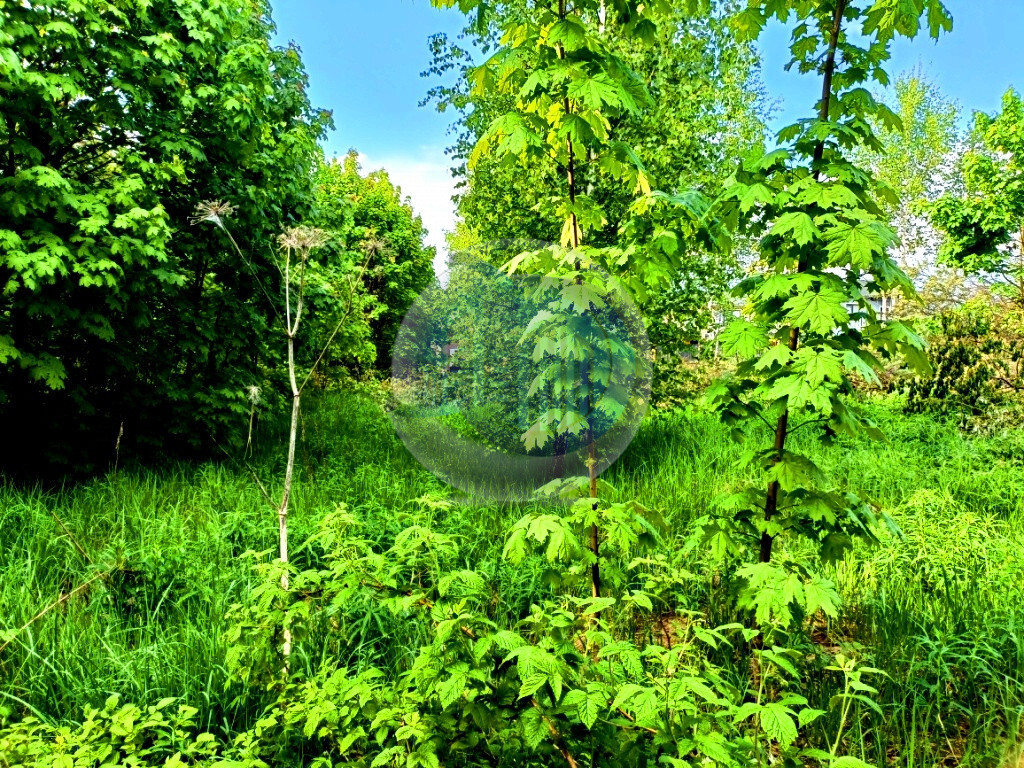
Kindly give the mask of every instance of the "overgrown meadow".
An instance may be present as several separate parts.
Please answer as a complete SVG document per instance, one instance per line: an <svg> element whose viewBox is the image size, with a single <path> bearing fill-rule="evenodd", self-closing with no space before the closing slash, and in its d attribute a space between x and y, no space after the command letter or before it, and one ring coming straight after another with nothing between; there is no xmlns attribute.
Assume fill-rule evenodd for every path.
<svg viewBox="0 0 1024 768"><path fill-rule="evenodd" d="M233 655L260 630L238 611L265 582L258 569L272 567L276 515L245 468L223 463L115 473L66 490L3 489L3 613L10 627L28 622L57 595L67 599L6 643L2 711L56 723L78 723L91 706L115 715L124 704L141 703L122 730L102 720L83 741L90 749L161 746L155 755L173 755L201 732L228 746L240 732L256 733L272 745L282 765L302 765L347 733L332 728L339 706L325 687L320 699L275 703L280 691L243 675L256 673ZM1024 431L1011 429L975 438L928 416L903 416L897 403L880 399L870 409L892 436L887 443L810 448L831 478L868 495L890 513L902 532L857 550L825 573L837 583L843 606L836 617L810 616L806 632L795 643L798 688L823 714L803 736L811 743L829 744L840 723L830 700L844 690L842 672L826 670L838 652L878 669L863 681L875 689L851 707L843 743L847 752L875 765L1010 765L1016 760L1024 703L1024 632L1019 607L1024 595L1022 563ZM473 572L486 584L478 609L500 628L518 627L539 603L554 596L542 555L512 567L501 554L508 530L526 511L520 507L467 506L409 456L379 404L362 395L338 395L319 398L307 419L294 511L295 569L325 575L324 525L343 538L362 541L400 576L385 587L357 589L313 616L293 651L292 672L314 681L339 670L380 670L383 685L395 684L415 668L420 648L435 642L437 602L454 597L439 586L454 573ZM656 550L680 570L685 588L630 619L637 634L660 646L687 642L688 628L743 621L722 578L729 564L687 544L695 520L709 513L711 500L741 481L732 469L738 449L714 418L691 410L648 417L632 445L606 478L620 493L664 512L665 528ZM738 639L707 651L731 685L749 690L749 669ZM150 723L144 707L172 697L164 712L194 706L192 737ZM272 432L252 469L266 478L281 474ZM8 755L20 737L9 729L0 736ZM321 584L313 580L306 598L316 602ZM640 588L643 579L630 574L627 585ZM291 721L268 723L268 712Z"/></svg>
<svg viewBox="0 0 1024 768"><path fill-rule="evenodd" d="M1024 99L1010 87L996 112L976 112L972 125L923 71L889 75L893 47L957 34L943 0L431 0L464 25L455 36L425 32L427 103L453 117L446 162L459 182L443 271L411 201L386 173L327 152L333 113L313 106L300 47L277 45L269 0L24 0L0 10L0 768L1022 768L1024 755ZM815 94L792 124L770 132L776 102L760 78L772 24L789 31L788 66ZM357 32L389 55L387 71L399 77L386 25Z"/></svg>

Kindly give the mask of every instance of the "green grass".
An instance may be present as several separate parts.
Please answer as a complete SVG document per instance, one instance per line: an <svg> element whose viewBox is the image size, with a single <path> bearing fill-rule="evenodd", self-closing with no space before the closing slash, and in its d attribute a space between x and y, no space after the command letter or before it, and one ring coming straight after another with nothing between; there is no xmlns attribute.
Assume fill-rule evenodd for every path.
<svg viewBox="0 0 1024 768"><path fill-rule="evenodd" d="M55 492L0 485L0 630L16 629L97 574L104 574L16 635L0 656L0 707L52 721L72 720L113 693L142 704L175 695L199 708L202 726L227 734L249 726L266 701L259 690L228 689L224 660L225 613L254 583L250 560L239 556L247 550L270 550L276 543L276 514L244 466L227 463L128 471ZM891 439L886 443L817 447L809 434L797 438L835 480L869 497L897 521L905 535L863 548L831 571L846 600L842 617L812 634L817 645L854 644L889 676L880 683L883 717L865 710L852 733L866 759L878 765L925 766L957 764L1002 767L1020 737L1024 711L1024 430L972 437L926 416L906 417L889 404L870 406ZM479 507L445 503L450 491L411 458L376 405L351 395L332 395L310 410L299 455L303 465L290 526L296 560L309 556L298 545L327 513L343 503L361 520L365 534L383 547L414 522L456 537L458 563L489 575L509 623L528 609L531 599L546 590L539 567L510 568L500 557L505 532L525 509L515 505ZM741 481L732 466L739 450L717 422L703 414L677 412L648 418L628 451L606 475L622 495L663 511L670 526L669 546L680 546L694 519L711 511L713 498ZM347 663L388 665L418 645L417 626L365 605L353 608L361 616L340 655ZM726 619L723 602L703 569L689 599L693 605ZM267 453L252 468L274 496L282 473L279 456ZM836 691L837 681L820 675L809 680L807 695L821 707ZM295 663L315 666L318 649L315 635L300 648Z"/></svg>

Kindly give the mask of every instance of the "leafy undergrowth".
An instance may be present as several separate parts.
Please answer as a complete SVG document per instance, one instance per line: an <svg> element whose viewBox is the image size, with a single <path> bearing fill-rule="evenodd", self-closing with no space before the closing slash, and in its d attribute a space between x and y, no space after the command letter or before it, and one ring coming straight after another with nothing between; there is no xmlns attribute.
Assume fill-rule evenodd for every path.
<svg viewBox="0 0 1024 768"><path fill-rule="evenodd" d="M661 513L651 532L627 518L606 551L604 596L595 602L579 572L569 515L560 506L473 506L459 502L408 455L377 405L349 394L320 401L306 423L292 525L297 542L288 594L278 588L280 567L269 554L277 538L274 511L246 466L228 464L123 473L55 493L0 486L0 765L209 764L252 765L646 765L796 763L823 765L1011 765L1018 752L1024 702L1024 430L968 437L950 426L879 403L869 406L891 439L887 444L804 446L835 483L847 485L888 511L901 530L819 572L843 599L833 612L828 589L806 582L805 617L760 649L750 616L734 609L737 563L699 543L693 522L714 514L713 499L743 482L732 469L738 449L713 417L682 411L653 416L606 478L613 496ZM273 497L279 459L265 455L252 466ZM284 622L295 631L295 647L285 675L278 648ZM540 528L509 538L523 518ZM793 550L784 556L810 564L811 551Z"/></svg>

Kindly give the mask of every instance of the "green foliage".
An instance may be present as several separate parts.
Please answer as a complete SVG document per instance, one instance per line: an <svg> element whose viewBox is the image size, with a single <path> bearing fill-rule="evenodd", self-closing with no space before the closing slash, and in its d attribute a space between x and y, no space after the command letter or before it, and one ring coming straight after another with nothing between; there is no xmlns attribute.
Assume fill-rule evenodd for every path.
<svg viewBox="0 0 1024 768"><path fill-rule="evenodd" d="M496 163L557 168L565 181L550 176L549 190L566 190L550 198L559 223L561 247L521 254L505 265L510 273L524 272L562 281L558 297L536 317L536 326L528 329L535 344L535 357L551 356L556 364L534 379L533 388L549 387L552 396L565 398L565 407L550 413L525 434L529 446L542 445L557 434L593 433L592 411L601 409L614 419L628 406L610 372L604 373L595 339L596 318L610 302L609 286L594 270L601 267L625 276L625 285L642 298L648 290L671 286L685 259L685 244L719 244L703 218L708 206L699 193L669 194L652 192L646 167L630 146L610 135L612 121L637 115L654 102L614 42L648 39L658 19L674 30L678 17L658 18L659 9L623 5L608 16L598 4L586 3L556 9L515 7L497 18L503 33L497 50L486 63L468 74L474 85L469 95L500 103L503 108L477 139L468 163L472 170L484 158ZM590 236L600 245L600 231L607 223L608 204L593 195L594 184L582 174L582 168L623 194L642 196L629 206L630 223L624 226L635 244L625 248L580 248ZM637 353L622 366L633 377L643 357ZM576 373L574 362L598 366ZM602 384L602 391L591 391L591 384Z"/></svg>
<svg viewBox="0 0 1024 768"><path fill-rule="evenodd" d="M354 151L344 158L320 164L314 176L315 206L311 220L317 226L334 233L339 242L325 252L329 266L337 261L351 269L351 264L364 265L361 282L367 300L363 312L370 325L369 337L361 336L363 358L372 355L372 362L379 368L390 365L391 353L398 327L415 298L434 279L433 268L434 248L423 244L425 232L421 221L383 170L362 174ZM331 328L330 312L320 321L325 328ZM344 352L335 353L344 360Z"/></svg>
<svg viewBox="0 0 1024 768"><path fill-rule="evenodd" d="M328 620L331 634L342 633L355 617L351 607L371 598L387 611L423 625L428 636L397 669L347 667L328 657L312 675L292 675L278 685L279 697L259 719L259 732L269 748L262 756L271 763L283 759L289 750L314 750L326 760L383 766L547 764L558 758L639 766L655 761L676 765L704 757L729 766L763 761L774 751L832 766L842 733L831 752L798 746L798 733L825 712L809 707L806 698L792 693L775 702L749 701L712 659L713 652L757 633L732 625L709 629L694 615L671 642L639 644L626 631L634 618L649 615L659 594L635 588L621 598L564 596L539 601L509 630L494 623L492 588L483 572L454 568L457 545L451 538L416 524L397 533L392 547L378 554L361 535L356 519L345 511L326 517L320 532L306 545L324 549L320 568L292 573L293 591L282 591L278 574L267 571L261 587L236 612L229 663L242 683L252 684L257 670L271 679L281 674L279 662L252 648L274 648L274 640L255 628L279 626L283 610L291 627ZM555 564L572 544L556 518L541 516L515 526L506 550L515 566L525 558L515 543L519 531L547 546L547 560ZM798 674L798 655L776 646L760 652L766 685L783 684ZM635 560L628 569L644 568L643 585L671 591L690 577L661 558ZM826 593L807 587L809 601ZM850 668L856 686L863 671Z"/></svg>
<svg viewBox="0 0 1024 768"><path fill-rule="evenodd" d="M549 195L566 184L557 177L568 174L568 186L576 189L551 201L561 244L578 244L587 232L599 230L607 220L600 201L585 192L586 180L576 172L586 161L595 173L631 194L650 189L646 168L628 145L610 136L610 120L637 113L651 101L643 82L598 30L597 3L583 3L571 8L519 8L500 19L501 33L498 50L481 66L468 73L473 86L469 95L498 100L503 107L474 141L468 160L470 170L484 158L508 167L532 160L555 171L545 188ZM617 10L623 22L615 25L618 36L636 35L643 19L634 3Z"/></svg>
<svg viewBox="0 0 1024 768"><path fill-rule="evenodd" d="M763 106L757 78L757 57L751 45L737 43L725 19L728 3L717 3L692 14L680 4L638 21L634 28L610 12L603 16L591 5L576 7L550 43L567 43L569 60L583 58L602 71L566 87L564 95L584 108L558 126L557 139L571 134L576 144L571 171L580 195L577 217L590 245L632 247L637 265L662 263L668 255L672 272L645 285L651 297L636 296L651 324L653 345L666 352L696 339L695 325L705 319L710 301L722 297L735 270L734 259L715 248L709 250L669 194L647 202L641 219L633 208L639 180L621 176L631 168L641 168L644 181L638 191L658 185L675 194L688 186L715 195L734 156L761 144ZM565 221L565 200L554 194L568 170L563 148L542 154L537 144L522 141L497 148L515 150L515 164L473 150L497 119L525 128L522 112L547 119L543 104L525 98L550 93L560 77L557 71L529 73L491 89L474 68L464 42L433 38L434 63L428 75L458 74L454 87L437 86L430 92L440 111L456 110L458 135L451 152L464 183L458 201L464 235L483 242L507 240L557 241L570 231ZM502 30L531 19L528 4L516 2L490 9L483 27L472 21L463 34L488 52L500 44ZM577 136L593 120L590 108L599 110L603 119ZM635 81L620 81L624 66L635 74ZM604 150L587 153L579 142L592 148L596 140ZM614 95L616 81L625 86L625 94Z"/></svg>
<svg viewBox="0 0 1024 768"><path fill-rule="evenodd" d="M570 98L602 109L608 122L597 132L622 145L618 151L596 158L579 151L574 167L580 186L600 205L606 222L589 234L593 244L609 245L619 241L632 199L632 191L607 177L605 172L639 161L650 178L672 190L680 183L702 188L716 184L732 155L759 143L762 130L756 72L756 56L750 46L736 44L719 8L692 15L680 4L661 19L642 18L634 28L620 22L613 10L600 22L592 6L582 7L553 34L551 44L566 43L571 53L603 46L644 81L629 85L625 98L615 95L615 71L574 83ZM441 111L457 110L459 132L452 152L466 185L459 197L459 211L467 227L483 241L524 238L555 241L564 226L549 192L564 170L541 158L520 157L514 168L478 154L470 169L465 166L477 141L493 120L505 114L518 96L512 88L500 93L480 89L465 45L440 36L433 39L434 63L428 75L458 74L454 87L435 86L430 95ZM487 51L498 45L502 30L523 21L529 13L526 3L510 3L491 10L484 29L472 22L463 33ZM541 73L524 79L535 93L552 80ZM622 109L636 102L643 110ZM645 90L653 96L653 102L642 95Z"/></svg>
<svg viewBox="0 0 1024 768"><path fill-rule="evenodd" d="M710 752L744 762L817 748L829 753L836 742L846 687L837 652L884 671L860 678L883 713L853 699L838 752L876 765L938 763L956 749L967 766L983 766L1004 756L1024 694L1024 640L1016 607L1024 597L1020 570L1022 437L1019 428L982 437L878 403L867 406L893 439L886 446L842 439L831 449L799 431L793 439L830 480L877 499L905 531L824 570L812 568L816 553L797 538L780 544L788 559L832 583L843 599L837 618L814 614L762 658L765 696L750 687L750 652L738 627L731 581L713 553L683 545L716 496L744 483L727 430L706 414L674 412L649 419L601 489L602 503L634 499L646 510L662 510L666 522L650 531L634 517L603 558L609 593L594 603L575 559L547 561L546 547L529 538L525 558L513 564L501 556L521 518L551 514L578 541L584 531L567 519L586 509L514 504L482 508L458 503L401 448L381 407L348 393L330 393L307 408L290 524L294 537L291 591L283 593L272 556L238 556L274 547L276 531L265 524L272 512L246 469L212 465L126 472L54 493L0 486L0 629L5 639L51 603L111 565L127 571L112 597L103 580L73 595L20 633L0 654L0 740L28 739L48 767L59 753L57 730L77 744L114 742L107 725L81 733L83 715L117 689L144 712L165 697L178 697L163 710L169 721L183 703L200 710L171 745L150 728L140 738L160 745L147 764L158 766L205 732L215 735L216 756L190 762L217 765L258 759L269 765L312 765L319 759L368 765L389 749L392 762L435 751L443 765L559 765L566 762L550 729L535 715L531 697L518 698L531 674L538 703L580 765L595 751L605 764L650 765L660 755L688 761ZM276 435L257 428L255 466L262 476L280 476ZM287 613L295 636L289 680L282 680L279 629ZM792 734L786 718L797 721L798 738L790 749L775 746ZM554 672L561 670L561 701L553 703ZM651 702L672 701L672 711L650 712Z"/></svg>
<svg viewBox="0 0 1024 768"><path fill-rule="evenodd" d="M959 127L960 109L957 104L948 100L935 83L927 79L919 69L900 76L892 86L893 99L892 110L900 118L897 125L877 124L875 130L880 149L865 153L865 164L871 167L877 180L899 193L901 211L896 210L889 201L882 200L883 205L890 214L902 213L903 218L909 218L921 204L936 199L936 189L949 188L957 183L955 167L957 147L962 138ZM906 242L909 232L900 232L903 248L916 247L916 242ZM897 218L893 226L899 231L908 223Z"/></svg>
<svg viewBox="0 0 1024 768"><path fill-rule="evenodd" d="M963 158L964 196L945 196L934 205L933 220L949 236L939 255L948 263L972 273L988 274L1019 303L1024 302L1024 100L1012 89L1004 95L1002 112L994 116L977 113L970 149Z"/></svg>
<svg viewBox="0 0 1024 768"><path fill-rule="evenodd" d="M418 380L421 393L409 400L428 407L440 405L459 408L473 435L491 447L509 453L524 453L522 434L538 411L546 411L552 404L529 386L534 378L548 366L522 339L539 307L544 305L531 297L532 290L525 281L504 275L478 257L476 249L450 255L446 286L436 284L423 293L395 352L402 369L402 381Z"/></svg>
<svg viewBox="0 0 1024 768"><path fill-rule="evenodd" d="M912 379L908 386L907 407L912 412L933 412L959 414L970 419L990 419L998 416L1019 400L1024 390L1024 311L1015 306L980 297L958 309L946 311L935 320L939 327L931 340L934 371L931 376Z"/></svg>
<svg viewBox="0 0 1024 768"><path fill-rule="evenodd" d="M857 153L858 161L870 168L880 182L896 192L899 202L881 200L881 205L899 239L891 254L915 284L918 296L912 303L899 294L884 297L896 317L930 316L955 307L972 296L977 282L955 266L943 263L938 257L945 238L930 216L932 206L943 196L963 192L962 159L964 140L960 126L960 106L946 98L940 88L918 69L902 75L893 86L891 107L901 120L899 126L876 125L878 148Z"/></svg>
<svg viewBox="0 0 1024 768"><path fill-rule="evenodd" d="M727 362L714 359L711 352L704 347L696 347L696 356L690 357L689 351L677 355L657 354L652 367L651 403L653 407L665 410L688 407L699 402L705 391L730 368Z"/></svg>
<svg viewBox="0 0 1024 768"><path fill-rule="evenodd" d="M4 302L0 314L1 418L24 438L5 447L4 463L36 471L40 460L97 468L111 462L119 431L122 449L208 446L231 437L248 414L244 388L259 383L273 310L263 299L275 293L278 277L267 256L272 237L307 212L311 202L310 172L329 116L312 109L305 94L306 77L297 49L272 47L268 5L244 1L74 2L7 4L0 14L0 157L0 245ZM253 248L239 257L215 230L189 227L189 218L201 200L229 200L239 210L238 235Z"/></svg>
<svg viewBox="0 0 1024 768"><path fill-rule="evenodd" d="M720 502L730 518L709 529L714 537L752 536L759 544L760 570L746 572L750 590L760 584L767 596L744 598L745 603L789 621L784 604L801 602L799 589L770 566L774 541L787 533L815 541L824 560L840 558L855 536L873 537L874 510L855 494L832 491L814 460L788 444L792 433L805 428L820 430L822 438L879 434L848 399L855 376L873 379L882 359L901 355L916 368L927 371L923 340L903 323L880 321L868 297L899 289L911 295L912 285L888 253L895 240L882 206L889 190L848 158L852 149L878 147L873 125L898 126L898 118L863 87L865 81L888 82L883 68L893 37L916 35L925 9L933 35L948 24L941 2L877 3L866 9L843 0L802 1L752 2L734 21L741 36L755 38L770 17L794 23L791 67L822 77L822 95L817 115L782 130L779 137L787 146L741 163L720 203L723 216L742 230L760 237L761 268L739 283L735 293L747 300L742 313L721 335L723 353L740 358L736 373L708 390L707 399L741 440L762 424L772 432L768 447L748 449L741 460L758 480ZM742 537L729 544L739 548Z"/></svg>
<svg viewBox="0 0 1024 768"><path fill-rule="evenodd" d="M626 195L641 195L632 212L643 214L671 207L680 209L674 220L706 236L707 230L698 224L703 198L654 194L643 163L629 145L611 136L611 120L637 114L653 103L641 80L603 34L607 24L623 39L648 39L660 10L632 2L621 3L610 10L590 0L569 5L517 7L499 18L501 37L494 55L468 75L474 84L471 93L487 101L498 99L503 107L476 140L467 162L471 170L483 157L502 165L537 162L564 175L564 183L555 176L547 189L560 229L559 246L519 254L502 267L510 274L523 271L536 280L535 302L541 306L521 339L534 344L533 361L553 361L534 377L527 395L543 391L551 405L522 435L527 451L553 441L556 455L565 454L558 441L578 436L586 446L590 498L598 496L597 422L603 416L615 423L630 410L633 422L646 404L643 395L631 397L634 382L646 383L646 352L636 340L643 337L628 314L629 299L620 298L624 287L600 270L606 268L629 275L632 290L669 282L679 262L676 248L662 248L659 259L639 250L583 246L584 239L608 223L604 207L577 171L587 162L599 176ZM591 590L595 599L601 596L599 520L590 521ZM601 506L593 500L593 513Z"/></svg>
<svg viewBox="0 0 1024 768"><path fill-rule="evenodd" d="M523 438L528 448L533 444L542 446L556 435L578 435L589 433L588 443L629 412L632 417L645 398L644 384L649 378L640 318L631 315L629 299L617 281L596 271L589 253L551 248L517 257L518 265L545 276L535 281L535 300L546 308L539 310L527 327L521 341L533 346L533 359L543 364L529 387L531 392L543 391L552 407L538 418Z"/></svg>
<svg viewBox="0 0 1024 768"><path fill-rule="evenodd" d="M725 21L700 2L512 4L435 0L476 14L476 29L502 28L497 52L472 75L482 124L473 160L483 187L524 164L546 221L557 220L560 245L522 251L504 267L529 276L491 313L471 270L453 270L455 309L417 342L461 341L478 396L442 422L500 448L521 437L526 451L573 438L590 447L587 476L553 480L534 504L475 507L472 494L457 502L401 448L379 407L343 394L306 413L300 430L293 343L324 352L328 367L358 371L391 345L399 318L431 276L420 224L384 173L363 177L354 160L315 164L320 119L309 110L297 53L269 49L265 7L155 3L27 5L1 12L0 66L17 88L4 87L8 168L0 188L9 304L0 315L0 375L14 380L8 411L63 383L71 401L110 421L103 398L164 417L189 436L190 419L249 414L256 461L277 477L241 385L279 376L261 332L280 323L280 288L306 296L312 313L295 340L300 302L286 307L294 412L283 506L300 544L285 562L275 559L266 523L270 490L221 466L163 476L126 473L54 495L0 486L0 766L421 767L582 765L866 768L892 764L995 763L1021 730L1024 635L1020 630L1021 431L977 439L852 398L854 377L874 381L883 360L903 358L925 372L924 341L906 324L879 320L871 297L911 286L892 257L894 198L849 155L879 147L874 131L899 122L862 84L880 81L892 39L950 27L939 0L751 0L731 21L740 38L754 38L769 18L796 19L793 66L824 77L819 116L782 131L787 148L742 161L715 206L702 193L652 190L648 155L691 122L675 90L693 49L678 43L682 17L696 16L702 34L726 35ZM735 439L763 423L774 442L740 452L710 417L675 412L649 421L625 459L599 481L595 433L643 408L627 391L646 376L646 350L625 343L635 319L616 314L628 289L664 319L710 305L734 267L706 263L729 240L717 217L760 244L761 265L738 286L746 304L718 341L738 370L708 393ZM1020 314L995 304L943 318L951 349L911 405L1000 376L1012 391L1020 389ZM525 408L513 415L502 395L526 383L487 377L490 365L512 357L529 359ZM244 199L237 234L254 252L238 250L225 203L205 203L198 218L218 226L184 230L181 216L206 189L210 199ZM727 37L722 63L696 69L737 68L729 89L746 95L749 48ZM323 228L285 228L283 276L261 246L296 216ZM427 387L459 384L460 360L424 365ZM71 181L67 156L97 150L102 165ZM661 57L673 64L646 89L637 69ZM663 335L673 355L695 332L676 322ZM117 347L114 356L72 351L92 336ZM897 441L866 447L884 420ZM131 383L180 380L141 396ZM40 316L57 329L52 338L23 322ZM143 325L143 301L167 327ZM155 705L124 706L111 689ZM275 163L295 171L264 184ZM63 141L66 156L38 158ZM96 315L77 315L88 293Z"/></svg>
<svg viewBox="0 0 1024 768"><path fill-rule="evenodd" d="M56 727L28 718L7 729L0 729L0 764L5 768L16 766L27 768L73 768L98 765L148 765L175 768L196 764L229 765L245 768L265 765L257 761L245 758L245 736L236 745L237 751L230 762L218 760L222 747L212 733L200 731L195 720L197 709L166 698L144 709L131 704L121 705L118 695L111 695L101 709L90 708L85 713L84 720L79 727Z"/></svg>
<svg viewBox="0 0 1024 768"><path fill-rule="evenodd" d="M600 531L598 551L611 562L602 571L602 582L608 584L614 592L621 593L631 581L629 571L644 562L653 564L660 561L636 559L662 543L660 535L664 530L664 523L659 513L632 501L622 502L596 501L589 497L588 478L581 477L553 481L541 491L570 503L569 509L562 515L549 511L528 515L517 522L510 531L502 555L515 565L522 563L530 553L541 554L550 566L544 577L555 585L569 587L585 582L598 556L584 543L591 530ZM628 603L637 603L650 609L651 597L634 590L631 595L623 598ZM615 492L607 483L599 482L599 490Z"/></svg>

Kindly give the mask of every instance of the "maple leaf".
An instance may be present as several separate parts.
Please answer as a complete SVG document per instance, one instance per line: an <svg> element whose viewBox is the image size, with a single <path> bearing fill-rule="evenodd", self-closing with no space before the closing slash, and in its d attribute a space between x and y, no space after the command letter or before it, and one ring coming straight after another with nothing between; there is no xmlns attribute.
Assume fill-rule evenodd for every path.
<svg viewBox="0 0 1024 768"><path fill-rule="evenodd" d="M522 436L523 442L526 449L541 448L546 444L547 440L553 437L551 429L539 421L531 426Z"/></svg>
<svg viewBox="0 0 1024 768"><path fill-rule="evenodd" d="M607 75L603 73L595 77L575 80L568 87L567 94L569 98L580 102L585 105L588 109L599 110L605 105L613 107L619 106L623 103L619 87Z"/></svg>
<svg viewBox="0 0 1024 768"><path fill-rule="evenodd" d="M789 233L793 240L800 245L805 245L821 237L821 232L807 213L797 211L784 214L776 221L771 230L771 234L781 237Z"/></svg>
<svg viewBox="0 0 1024 768"><path fill-rule="evenodd" d="M877 384L879 381L877 374L873 366L861 355L865 354L851 350L847 350L843 357L843 364L848 370L858 372L866 381Z"/></svg>
<svg viewBox="0 0 1024 768"><path fill-rule="evenodd" d="M830 262L834 266L851 266L858 269L869 269L872 265L875 255L881 255L895 240L895 236L889 228L877 221L861 221L854 225L842 224L829 230L826 234L827 246Z"/></svg>
<svg viewBox="0 0 1024 768"><path fill-rule="evenodd" d="M762 183L757 183L746 187L739 196L738 200L741 211L745 213L749 211L760 204L769 204L774 200L775 196L773 191Z"/></svg>
<svg viewBox="0 0 1024 768"><path fill-rule="evenodd" d="M732 322L723 332L720 337L723 350L726 355L737 355L744 358L753 356L767 345L768 341L767 333L764 328L756 325L746 320L740 319Z"/></svg>
<svg viewBox="0 0 1024 768"><path fill-rule="evenodd" d="M586 42L586 28L580 21L571 17L566 17L556 22L549 31L548 36L549 43L562 46L567 51L574 51L580 49Z"/></svg>
<svg viewBox="0 0 1024 768"><path fill-rule="evenodd" d="M830 333L833 329L849 320L849 314L843 305L848 298L840 291L823 287L819 292L808 293L794 296L785 303L784 309L788 310L788 317L794 324L807 327L814 333L824 335Z"/></svg>
<svg viewBox="0 0 1024 768"><path fill-rule="evenodd" d="M760 371L772 368L777 365L781 367L788 363L792 354L790 350L786 345L778 344L770 349L762 355L755 365L755 369Z"/></svg>
<svg viewBox="0 0 1024 768"><path fill-rule="evenodd" d="M810 347L804 347L797 353L793 368L804 372L808 383L812 387L817 387L827 379L838 383L842 378L842 369L838 353L831 348L817 349Z"/></svg>
<svg viewBox="0 0 1024 768"><path fill-rule="evenodd" d="M563 309L569 309L578 314L589 311L591 307L598 309L604 308L606 303L595 289L585 283L577 284L573 283L564 287L561 292L562 299L560 304Z"/></svg>

